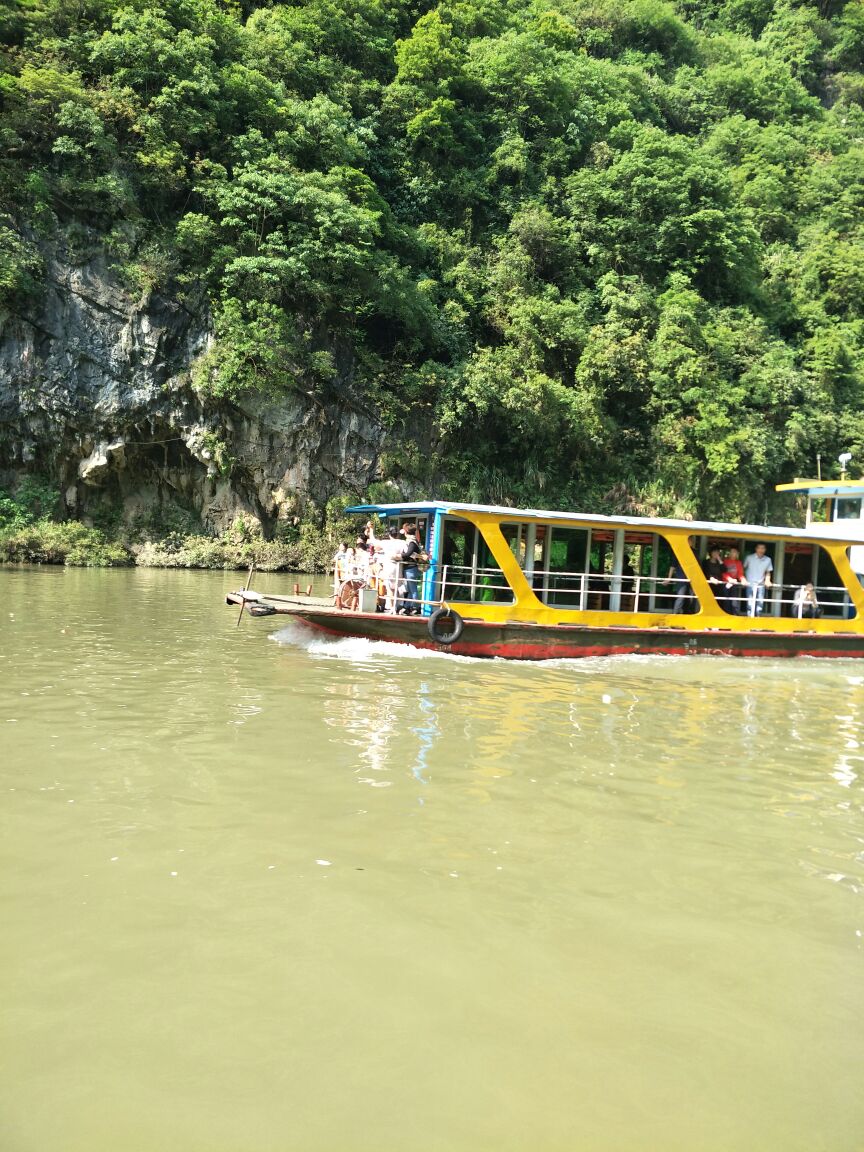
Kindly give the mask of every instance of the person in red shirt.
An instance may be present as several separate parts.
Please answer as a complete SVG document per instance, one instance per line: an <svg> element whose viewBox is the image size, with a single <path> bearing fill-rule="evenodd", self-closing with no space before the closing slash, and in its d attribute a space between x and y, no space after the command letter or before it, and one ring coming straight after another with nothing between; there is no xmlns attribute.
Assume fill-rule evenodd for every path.
<svg viewBox="0 0 864 1152"><path fill-rule="evenodd" d="M741 591L747 582L744 575L743 565L740 559L739 550L735 547L730 547L726 552L723 561L727 591L725 605L726 609L733 614L741 615Z"/></svg>

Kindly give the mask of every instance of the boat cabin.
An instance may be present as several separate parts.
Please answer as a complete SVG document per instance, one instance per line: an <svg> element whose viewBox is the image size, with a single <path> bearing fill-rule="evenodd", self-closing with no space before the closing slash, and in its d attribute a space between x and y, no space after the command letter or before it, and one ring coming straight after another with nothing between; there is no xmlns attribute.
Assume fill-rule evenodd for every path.
<svg viewBox="0 0 864 1152"><path fill-rule="evenodd" d="M848 480L832 481L797 479L793 482L777 485L775 491L798 495L805 500L806 522L809 529L820 525L844 523L844 527L854 529L858 526L845 523L849 521L859 521L863 540L864 536L864 480Z"/></svg>
<svg viewBox="0 0 864 1152"><path fill-rule="evenodd" d="M384 527L414 522L431 562L422 579L421 597L426 614L439 604L449 604L465 615L492 621L653 626L710 627L729 628L816 628L864 630L864 591L849 562L849 544L817 522L800 529L628 517L612 517L441 502L354 506L349 513L377 515ZM773 562L772 587L766 590L760 616L747 619L743 587L734 602L716 593L703 572L703 562L711 547L738 548L741 560L761 542ZM821 615L817 620L797 618L795 592L809 581L813 583ZM856 499L864 502L864 484Z"/></svg>

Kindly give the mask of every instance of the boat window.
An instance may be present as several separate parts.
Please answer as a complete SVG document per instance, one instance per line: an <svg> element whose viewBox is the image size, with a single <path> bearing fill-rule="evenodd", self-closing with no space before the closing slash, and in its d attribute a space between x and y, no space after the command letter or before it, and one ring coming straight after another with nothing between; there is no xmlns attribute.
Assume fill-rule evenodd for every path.
<svg viewBox="0 0 864 1152"><path fill-rule="evenodd" d="M854 519L861 519L862 501L860 498L838 498L835 503L835 520Z"/></svg>
<svg viewBox="0 0 864 1152"><path fill-rule="evenodd" d="M791 540L777 546L775 563L774 586L770 594L770 610L774 616L802 617L800 590L812 583L818 617L832 619L853 619L856 611L829 554L819 546Z"/></svg>
<svg viewBox="0 0 864 1152"><path fill-rule="evenodd" d="M549 529L548 564L547 571L540 573L535 568L535 576L543 575L545 579L538 586L544 588L543 601L551 606L578 609L586 606L588 590L586 564L589 536L588 529L561 528L556 526Z"/></svg>
<svg viewBox="0 0 864 1152"><path fill-rule="evenodd" d="M852 619L855 615L855 610L831 558L820 546L799 541L776 541L768 544L766 551L773 561L772 587L765 590L760 615L778 617L799 617L800 601L800 589L812 583L817 617L821 618ZM747 588L739 585L722 589L710 584L710 589L720 610L732 615L747 616L752 608ZM754 549L756 540L739 541L723 539L717 541L725 558L730 546L738 547L742 562Z"/></svg>
<svg viewBox="0 0 864 1152"><path fill-rule="evenodd" d="M795 542L786 543L784 554L784 567L782 583L796 587L814 579L814 546L810 544Z"/></svg>
<svg viewBox="0 0 864 1152"><path fill-rule="evenodd" d="M429 521L427 515L415 516L409 514L404 513L396 515L390 515L386 518L384 532L386 533L392 526L400 530L407 524L412 523L416 525L418 540L422 545L427 545L428 541Z"/></svg>
<svg viewBox="0 0 864 1152"><path fill-rule="evenodd" d="M470 598L475 601L482 602L513 603L514 596L510 587L482 534L478 533L477 552L476 581ZM511 527L503 524L502 528Z"/></svg>
<svg viewBox="0 0 864 1152"><path fill-rule="evenodd" d="M827 618L835 618L855 619L857 612L841 580L831 556L822 547L817 547L815 588L815 592L822 615ZM797 609L790 614L797 615Z"/></svg>
<svg viewBox="0 0 864 1152"><path fill-rule="evenodd" d="M533 584L540 599L551 607L599 611L616 610L627 612L672 612L678 592L665 582L675 557L668 542L655 533L600 529L591 530L538 525L534 559ZM545 568L539 569L541 557L545 557ZM540 529L544 532L541 546Z"/></svg>
<svg viewBox="0 0 864 1152"><path fill-rule="evenodd" d="M642 575L649 577L647 610L668 613L673 612L677 594L676 588L669 581L669 574L677 562L671 546L664 537L654 534L651 543L643 548L643 562ZM644 610L641 601L639 610Z"/></svg>
<svg viewBox="0 0 864 1152"><path fill-rule="evenodd" d="M513 593L481 533L470 523L449 517L445 521L440 555L442 598L450 601L513 603ZM505 536L512 549L515 540L518 547L518 525L501 525Z"/></svg>
<svg viewBox="0 0 864 1152"><path fill-rule="evenodd" d="M507 542L509 547L520 566L524 569L525 551L525 540L523 532L523 526L519 524L505 523L500 525L502 534Z"/></svg>
<svg viewBox="0 0 864 1152"><path fill-rule="evenodd" d="M610 531L592 530L589 555L588 592L587 607L591 610L604 610L609 608L610 600L610 582L612 569L614 533Z"/></svg>
<svg viewBox="0 0 864 1152"><path fill-rule="evenodd" d="M475 543L477 532L474 526L464 521L449 519L445 521L440 554L443 580L442 598L446 600L455 599L470 599L470 595L465 595L465 588L470 589L474 560Z"/></svg>
<svg viewBox="0 0 864 1152"><path fill-rule="evenodd" d="M749 554L753 553L757 543L765 543L766 553L771 559L773 567L771 573L772 588L765 588L759 603L761 616L776 616L782 612L781 583L783 572L783 543L710 536L698 538L700 563L703 573L709 578L708 565L712 548L719 546L722 558L727 560L730 549L738 549L738 558L743 567ZM749 609L747 587L740 583L717 585L709 582L709 590L716 604L716 608L729 615L747 616ZM709 600L705 608L714 607Z"/></svg>

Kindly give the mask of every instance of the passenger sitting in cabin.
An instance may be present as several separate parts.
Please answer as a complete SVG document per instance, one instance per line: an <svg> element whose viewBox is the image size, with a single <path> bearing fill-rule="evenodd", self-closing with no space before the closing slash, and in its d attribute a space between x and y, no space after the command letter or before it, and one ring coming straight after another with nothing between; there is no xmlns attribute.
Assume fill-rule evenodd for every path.
<svg viewBox="0 0 864 1152"><path fill-rule="evenodd" d="M812 581L796 589L793 599L793 614L795 618L800 619L804 618L815 619L820 617L822 613Z"/></svg>
<svg viewBox="0 0 864 1152"><path fill-rule="evenodd" d="M754 552L746 556L743 566L747 585L747 597L748 615L754 617L762 614L765 590L772 587L771 575L773 568L773 562L767 554L766 544L760 543L755 546Z"/></svg>
<svg viewBox="0 0 864 1152"><path fill-rule="evenodd" d="M741 591L746 584L743 566L739 557L739 549L733 546L728 548L723 562L727 587L726 592L726 609L733 614L742 615Z"/></svg>
<svg viewBox="0 0 864 1152"><path fill-rule="evenodd" d="M703 571L711 587L720 608L727 611L727 584L725 567L721 555L720 545L715 544L710 547L707 558L703 561Z"/></svg>

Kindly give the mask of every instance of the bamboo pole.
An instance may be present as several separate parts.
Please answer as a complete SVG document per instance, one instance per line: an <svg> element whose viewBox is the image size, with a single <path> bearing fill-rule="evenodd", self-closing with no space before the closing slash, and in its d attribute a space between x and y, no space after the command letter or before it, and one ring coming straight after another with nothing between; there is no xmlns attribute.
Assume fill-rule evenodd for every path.
<svg viewBox="0 0 864 1152"><path fill-rule="evenodd" d="M254 560L250 567L246 583L242 591L245 592L249 589L254 571L255 566ZM236 627L239 627L245 607L246 600L244 595L241 605L240 612L238 616Z"/></svg>

